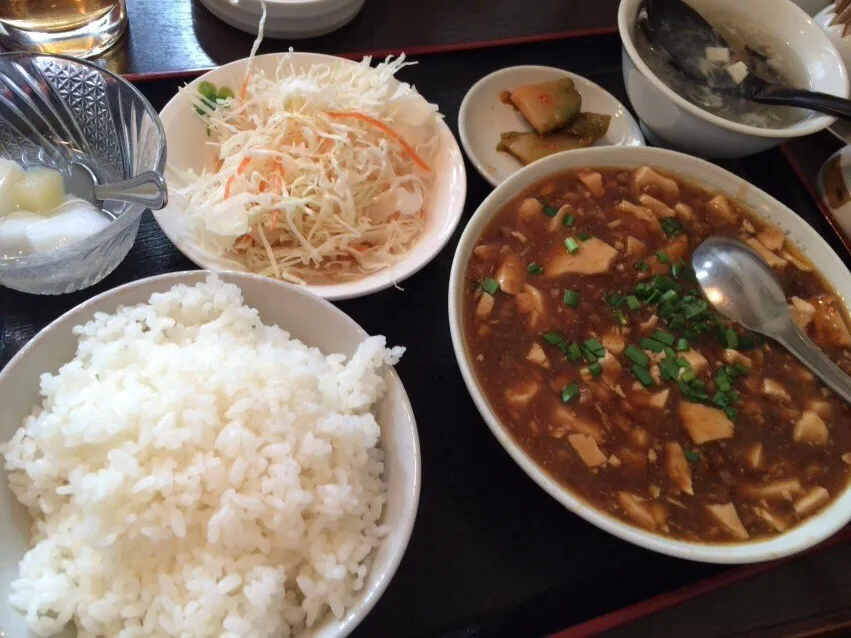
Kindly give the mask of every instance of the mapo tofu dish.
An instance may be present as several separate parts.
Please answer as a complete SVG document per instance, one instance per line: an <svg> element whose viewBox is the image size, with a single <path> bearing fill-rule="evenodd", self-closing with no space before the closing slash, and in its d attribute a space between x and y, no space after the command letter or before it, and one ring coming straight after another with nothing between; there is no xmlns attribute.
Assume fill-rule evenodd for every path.
<svg viewBox="0 0 851 638"><path fill-rule="evenodd" d="M840 300L777 227L772 227L723 194L713 194L649 167L632 170L594 169L567 172L538 183L499 212L480 237L467 266L464 336L478 381L494 412L524 451L557 480L591 504L617 518L657 534L694 542L740 542L778 535L820 511L846 488L851 460L851 410L780 346L720 317L702 295L690 265L692 251L709 235L736 236L756 250L779 276L795 322L842 368L851 373L851 336Z"/></svg>

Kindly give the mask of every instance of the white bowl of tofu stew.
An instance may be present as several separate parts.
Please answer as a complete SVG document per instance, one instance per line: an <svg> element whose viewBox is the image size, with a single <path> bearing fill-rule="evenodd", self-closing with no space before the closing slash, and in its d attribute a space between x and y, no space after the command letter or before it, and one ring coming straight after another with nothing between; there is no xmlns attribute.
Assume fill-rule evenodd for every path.
<svg viewBox="0 0 851 638"><path fill-rule="evenodd" d="M652 143L706 157L737 158L766 150L788 139L814 133L831 125L835 118L801 109L760 104L722 93L714 77L729 73L737 83L752 72L769 81L844 97L848 95L848 76L840 54L820 27L792 0L688 0L689 4L725 37L731 48L707 47L702 62L708 76L705 83L692 82L679 72L637 26L639 14L643 9L642 0L620 0L618 26L623 48L623 77L630 101L637 114L652 135Z"/></svg>
<svg viewBox="0 0 851 638"><path fill-rule="evenodd" d="M851 373L851 339L844 300L851 299L851 277L840 259L812 228L777 200L714 164L672 151L653 148L603 147L549 157L519 171L496 188L473 215L462 236L454 258L449 291L449 318L454 349L465 382L478 409L497 439L534 481L571 511L620 538L660 553L706 562L742 563L768 560L799 552L830 536L851 520L851 409L775 343L719 316L699 289L691 263L692 252L707 236L735 236L757 250L777 273L796 323L842 368Z"/></svg>

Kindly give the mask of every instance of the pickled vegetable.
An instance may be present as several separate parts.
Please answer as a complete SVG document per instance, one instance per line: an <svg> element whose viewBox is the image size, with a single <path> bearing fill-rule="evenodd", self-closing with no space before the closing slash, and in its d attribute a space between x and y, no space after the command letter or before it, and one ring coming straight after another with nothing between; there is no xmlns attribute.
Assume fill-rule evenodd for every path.
<svg viewBox="0 0 851 638"><path fill-rule="evenodd" d="M582 99L571 78L567 77L560 79L519 87L510 92L510 99L513 104L529 122L539 134L546 134L568 125L580 112Z"/></svg>
<svg viewBox="0 0 851 638"><path fill-rule="evenodd" d="M559 152L590 147L597 139L589 136L578 136L565 132L552 133L548 135L538 135L534 133L509 132L502 134L501 139L497 146L497 150L510 153L524 165L529 164L542 158Z"/></svg>
<svg viewBox="0 0 851 638"><path fill-rule="evenodd" d="M595 141L606 135L611 121L611 115L583 112L576 117L564 131L573 135L581 137L591 137Z"/></svg>

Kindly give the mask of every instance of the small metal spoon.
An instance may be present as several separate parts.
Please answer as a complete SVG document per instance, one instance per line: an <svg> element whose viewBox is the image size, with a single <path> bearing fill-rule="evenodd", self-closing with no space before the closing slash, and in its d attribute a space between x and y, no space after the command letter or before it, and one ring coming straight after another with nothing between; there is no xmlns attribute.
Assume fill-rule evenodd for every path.
<svg viewBox="0 0 851 638"><path fill-rule="evenodd" d="M83 163L74 161L69 165L65 184L66 190L79 198L99 207L99 203L105 200L118 201L141 205L152 210L158 210L164 207L168 201L166 183L161 175L153 171L145 171L133 178L107 184L98 184L97 180L91 170Z"/></svg>
<svg viewBox="0 0 851 638"><path fill-rule="evenodd" d="M787 349L827 385L847 401L851 403L851 378L830 360L795 324L789 313L785 295L773 271L754 250L736 239L714 236L704 241L695 251L692 258L692 264L703 292L719 313L753 331L773 339Z"/></svg>
<svg viewBox="0 0 851 638"><path fill-rule="evenodd" d="M700 85L708 84L709 79L701 62L705 56L705 47L720 47L732 50L725 38L698 12L682 0L645 0L643 6L647 12L640 11L637 25L652 43L656 44L671 64ZM769 82L755 74L753 69L749 68L749 72L742 82L737 84L723 68L712 74L712 88L720 92L759 103L804 108L851 121L851 101L837 96L787 86L777 83Z"/></svg>

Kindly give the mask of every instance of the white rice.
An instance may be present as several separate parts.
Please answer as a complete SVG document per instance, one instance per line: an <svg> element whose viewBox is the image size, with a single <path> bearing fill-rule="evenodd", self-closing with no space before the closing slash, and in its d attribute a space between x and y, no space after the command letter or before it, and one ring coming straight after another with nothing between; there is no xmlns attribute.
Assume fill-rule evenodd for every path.
<svg viewBox="0 0 851 638"><path fill-rule="evenodd" d="M254 309L244 306L240 288L212 278L191 288L181 285L151 297L148 303L97 316L74 331L80 340L74 360L41 379L42 403L2 448L13 492L34 516L33 545L22 561L9 601L26 615L27 626L41 637L59 633L69 621L76 624L79 637L206 636L237 638L295 635L331 614L340 618L354 602L365 581L370 555L386 531L379 523L386 498L379 426L370 410L385 390L380 368L396 362L405 349L386 349L384 337L369 337L347 362L342 354L326 355L293 339L279 327L263 325Z"/></svg>

